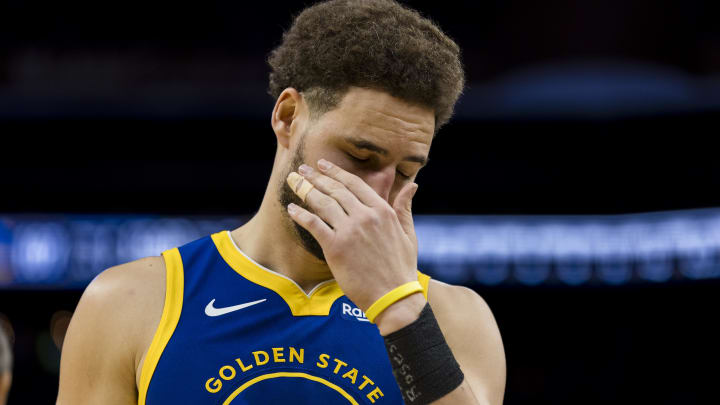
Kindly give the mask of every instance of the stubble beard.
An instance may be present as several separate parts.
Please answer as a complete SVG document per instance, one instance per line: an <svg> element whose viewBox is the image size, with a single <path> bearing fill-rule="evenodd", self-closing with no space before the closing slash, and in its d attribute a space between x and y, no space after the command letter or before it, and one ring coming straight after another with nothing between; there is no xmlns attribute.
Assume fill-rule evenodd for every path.
<svg viewBox="0 0 720 405"><path fill-rule="evenodd" d="M311 212L313 212L308 205L301 200L289 186L285 180L291 171L297 172L299 166L305 162L304 149L306 132L301 135L300 142L292 161L283 176L278 195L279 199L281 212L280 215L284 218L284 222L288 222L292 223L291 232L300 242L301 246L309 253L322 262L326 262L322 247L314 236L290 217L287 211L287 207L289 203L293 203Z"/></svg>

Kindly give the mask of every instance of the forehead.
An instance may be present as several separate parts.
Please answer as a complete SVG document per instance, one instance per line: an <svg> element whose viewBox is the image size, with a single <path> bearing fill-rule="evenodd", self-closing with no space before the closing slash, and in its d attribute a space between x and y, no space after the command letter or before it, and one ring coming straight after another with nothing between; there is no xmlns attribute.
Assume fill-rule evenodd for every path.
<svg viewBox="0 0 720 405"><path fill-rule="evenodd" d="M369 138L386 143L403 142L421 143L429 146L432 140L435 120L433 109L408 103L389 94L379 90L351 87L345 95L338 107L322 116L331 128L333 133L342 137Z"/></svg>

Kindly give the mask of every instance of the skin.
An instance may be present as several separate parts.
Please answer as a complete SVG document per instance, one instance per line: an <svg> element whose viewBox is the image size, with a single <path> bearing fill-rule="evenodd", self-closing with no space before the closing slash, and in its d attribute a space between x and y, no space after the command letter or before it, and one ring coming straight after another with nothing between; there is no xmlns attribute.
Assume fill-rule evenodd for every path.
<svg viewBox="0 0 720 405"><path fill-rule="evenodd" d="M428 157L434 128L434 111L395 98L382 91L351 87L337 108L312 121L303 95L290 87L277 98L270 122L278 141L273 169L260 209L250 221L230 233L242 251L260 264L292 279L307 292L323 281L334 277L349 298L363 309L394 287L416 278L417 242L412 221L411 201L421 163L404 160L407 156ZM162 257L149 257L106 270L93 281L84 293L69 327L62 353L58 404L127 404L137 402L137 387L144 358L162 313L165 284L164 264ZM497 324L486 302L472 290L431 280L428 292L431 305L446 340L466 376L461 386L434 403L439 404L502 404L505 385L505 356ZM391 305L377 317L376 323L383 336L416 320L426 301L422 294L416 293ZM303 203L286 182L289 172L298 172L302 162L314 170L304 178L315 186ZM371 142L386 149L385 155L354 147L347 140L352 138ZM329 171L320 171L316 162L323 158L335 166ZM290 214L286 206L291 202L301 207L296 214ZM369 161L356 162L349 155Z"/></svg>
<svg viewBox="0 0 720 405"><path fill-rule="evenodd" d="M6 405L8 395L12 384L12 373L8 372L0 372L0 405Z"/></svg>

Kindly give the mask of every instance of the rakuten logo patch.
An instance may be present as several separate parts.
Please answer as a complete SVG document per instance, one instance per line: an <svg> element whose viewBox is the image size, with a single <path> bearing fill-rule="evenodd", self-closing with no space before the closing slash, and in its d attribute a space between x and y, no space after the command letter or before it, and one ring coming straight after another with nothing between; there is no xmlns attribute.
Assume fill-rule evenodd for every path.
<svg viewBox="0 0 720 405"><path fill-rule="evenodd" d="M353 318L359 321L368 322L370 321L366 317L365 313L360 310L360 309L356 307L352 307L349 303L342 303L342 314L344 319Z"/></svg>

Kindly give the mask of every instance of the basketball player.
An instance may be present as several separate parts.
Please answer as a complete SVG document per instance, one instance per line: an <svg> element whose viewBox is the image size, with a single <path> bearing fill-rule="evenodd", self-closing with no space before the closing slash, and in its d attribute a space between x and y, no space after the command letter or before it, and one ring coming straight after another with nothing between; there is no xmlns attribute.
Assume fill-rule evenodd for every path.
<svg viewBox="0 0 720 405"><path fill-rule="evenodd" d="M12 372L13 356L11 347L7 337L6 336L1 323L0 326L0 405L6 405L7 399L12 383Z"/></svg>
<svg viewBox="0 0 720 405"><path fill-rule="evenodd" d="M58 404L402 404L501 404L505 385L505 358L498 328L487 304L473 290L436 281L417 270L417 242L410 208L418 173L427 162L433 137L450 116L465 83L457 45L429 20L391 0L339 0L313 5L296 17L281 45L270 54L270 92L276 101L270 121L278 143L273 168L260 209L246 224L232 231L221 231L163 253L107 269L90 284L80 301L69 328L62 353ZM471 187L473 173L459 173Z"/></svg>

